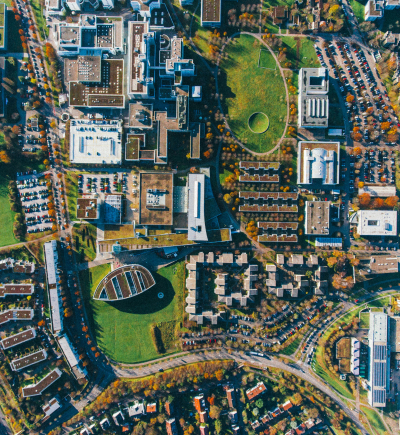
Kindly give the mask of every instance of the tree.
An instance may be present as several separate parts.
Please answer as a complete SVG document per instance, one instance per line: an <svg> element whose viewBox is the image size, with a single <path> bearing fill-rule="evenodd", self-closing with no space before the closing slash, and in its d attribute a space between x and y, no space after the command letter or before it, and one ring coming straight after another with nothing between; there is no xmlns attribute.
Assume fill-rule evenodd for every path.
<svg viewBox="0 0 400 435"><path fill-rule="evenodd" d="M217 421L216 419L214 423L215 427L215 430L217 434L220 434L222 430L222 424L220 420L218 418Z"/></svg>
<svg viewBox="0 0 400 435"><path fill-rule="evenodd" d="M390 127L390 123L386 121L384 122L382 122L381 125L381 129L384 130L388 130Z"/></svg>
<svg viewBox="0 0 400 435"><path fill-rule="evenodd" d="M11 162L11 160L6 151L0 151L0 161L6 164L12 163Z"/></svg>
<svg viewBox="0 0 400 435"><path fill-rule="evenodd" d="M255 402L255 405L258 407L256 408L261 408L259 409L263 408L264 404L263 400L261 398L259 399Z"/></svg>
<svg viewBox="0 0 400 435"><path fill-rule="evenodd" d="M359 147L355 147L353 151L353 155L356 156L360 155L362 152L361 148Z"/></svg>
<svg viewBox="0 0 400 435"><path fill-rule="evenodd" d="M371 206L373 209L381 209L384 205L385 203L383 199L381 198L375 198L372 203Z"/></svg>
<svg viewBox="0 0 400 435"><path fill-rule="evenodd" d="M253 416L257 418L259 414L259 412L260 412L258 408L257 407L253 409L252 412Z"/></svg>
<svg viewBox="0 0 400 435"><path fill-rule="evenodd" d="M211 405L213 406L210 406L210 410L209 414L211 418L216 420L219 419L220 414L221 412L221 408L215 405Z"/></svg>
<svg viewBox="0 0 400 435"><path fill-rule="evenodd" d="M349 103L353 103L355 98L353 95L349 94L346 98L346 101Z"/></svg>
<svg viewBox="0 0 400 435"><path fill-rule="evenodd" d="M397 204L399 200L400 199L396 196L391 196L385 199L385 205L391 208L395 207Z"/></svg>
<svg viewBox="0 0 400 435"><path fill-rule="evenodd" d="M363 182L359 182L358 185L359 190L360 189L364 187L365 183Z"/></svg>
<svg viewBox="0 0 400 435"><path fill-rule="evenodd" d="M229 193L228 193L226 194L225 194L223 198L225 202L229 205L232 204L233 200L233 199Z"/></svg>
<svg viewBox="0 0 400 435"><path fill-rule="evenodd" d="M360 195L359 194L358 198L361 206L365 207L369 206L370 202L371 202L371 198L370 194L366 193L364 193Z"/></svg>
<svg viewBox="0 0 400 435"><path fill-rule="evenodd" d="M358 132L354 134L354 141L359 142L362 140L362 134Z"/></svg>

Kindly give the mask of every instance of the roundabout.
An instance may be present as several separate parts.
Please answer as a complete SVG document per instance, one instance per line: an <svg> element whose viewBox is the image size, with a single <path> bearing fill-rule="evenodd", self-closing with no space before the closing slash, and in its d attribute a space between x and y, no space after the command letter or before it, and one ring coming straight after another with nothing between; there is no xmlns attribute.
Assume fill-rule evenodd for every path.
<svg viewBox="0 0 400 435"><path fill-rule="evenodd" d="M269 127L269 119L267 115L265 113L261 112L255 112L249 117L248 122L248 126L250 130L254 133L259 134L261 134L267 131Z"/></svg>

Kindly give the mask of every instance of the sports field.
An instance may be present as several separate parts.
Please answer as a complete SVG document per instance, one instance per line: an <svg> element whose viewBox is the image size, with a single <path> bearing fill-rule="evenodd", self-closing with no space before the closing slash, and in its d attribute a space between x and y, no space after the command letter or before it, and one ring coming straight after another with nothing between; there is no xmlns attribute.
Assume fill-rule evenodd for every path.
<svg viewBox="0 0 400 435"><path fill-rule="evenodd" d="M140 295L127 300L111 303L91 299L91 297L98 284L105 275L110 272L110 265L102 265L80 272L80 276L83 293L91 327L94 332L98 346L112 360L124 363L142 362L156 358L161 355L155 349L150 331L151 324L163 322L159 327L167 348L167 353L175 350L174 332L173 327L171 333L171 325L178 328L182 319L183 309L185 270L184 262L182 261L161 269L154 276L156 283L154 287ZM157 295L160 291L165 295L161 300Z"/></svg>
<svg viewBox="0 0 400 435"><path fill-rule="evenodd" d="M262 44L250 35L241 35L225 48L226 57L221 61L218 85L219 91L223 96L222 103L225 115L229 115L228 123L234 135L241 140L246 147L256 152L265 152L273 148L284 132L286 112L286 94L283 80L278 70L272 70L258 67L260 52ZM248 122L251 115L258 112L266 114L269 119L269 129L262 134L251 132Z"/></svg>

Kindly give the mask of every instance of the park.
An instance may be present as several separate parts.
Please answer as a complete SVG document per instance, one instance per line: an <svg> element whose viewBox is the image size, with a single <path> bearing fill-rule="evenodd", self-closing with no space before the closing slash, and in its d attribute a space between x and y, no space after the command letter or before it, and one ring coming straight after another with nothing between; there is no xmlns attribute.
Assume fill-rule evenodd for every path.
<svg viewBox="0 0 400 435"><path fill-rule="evenodd" d="M132 299L110 302L92 299L94 292L100 282L111 270L110 264L100 265L80 272L80 277L84 300L91 328L94 333L99 348L113 361L127 364L148 361L178 350L177 345L177 332L180 328L183 317L183 310L185 267L184 262L180 261L159 270L153 274L156 284L148 290ZM152 331L156 327L162 343L162 354L157 350Z"/></svg>
<svg viewBox="0 0 400 435"><path fill-rule="evenodd" d="M225 55L220 64L220 72L218 78L219 93L223 96L221 103L230 129L233 135L242 142L245 147L254 152L261 153L267 152L274 148L284 133L287 110L284 82L273 56L265 46L251 35L240 35L229 42L225 50Z"/></svg>

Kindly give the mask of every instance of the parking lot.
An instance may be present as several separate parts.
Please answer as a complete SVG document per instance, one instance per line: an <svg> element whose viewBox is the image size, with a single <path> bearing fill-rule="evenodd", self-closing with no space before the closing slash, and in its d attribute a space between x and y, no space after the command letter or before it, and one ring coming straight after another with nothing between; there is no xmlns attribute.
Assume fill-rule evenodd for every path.
<svg viewBox="0 0 400 435"><path fill-rule="evenodd" d="M354 190L354 183L361 181L371 184L395 184L395 163L393 147L397 143L392 139L397 136L398 119L392 112L385 88L377 75L374 65L369 65L366 54L356 45L350 45L338 42L324 43L324 47L316 46L317 54L322 66L329 68L331 79L337 84L346 109L344 114L348 123L348 129L352 132L355 148L349 152L354 154L350 161L349 174L349 183L350 191ZM342 182L345 178L346 164L344 158L341 163L342 169Z"/></svg>
<svg viewBox="0 0 400 435"><path fill-rule="evenodd" d="M124 194L126 203L124 209L125 213L123 217L123 222L132 222L138 210L139 192L138 179L138 175L134 175L130 173L115 171L117 172L106 174L80 174L78 178L78 193L83 196L90 195L97 195L103 200L105 194L115 194L120 193Z"/></svg>
<svg viewBox="0 0 400 435"><path fill-rule="evenodd" d="M43 174L36 174L36 170L30 173L17 173L17 185L22 206L24 210L27 229L27 233L36 233L51 230L53 220L48 213L49 195L45 179Z"/></svg>

